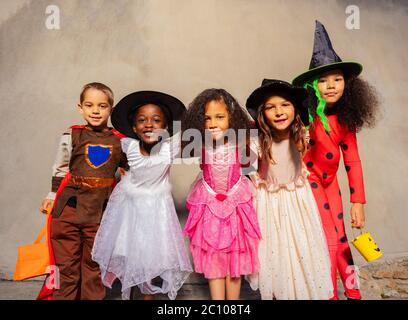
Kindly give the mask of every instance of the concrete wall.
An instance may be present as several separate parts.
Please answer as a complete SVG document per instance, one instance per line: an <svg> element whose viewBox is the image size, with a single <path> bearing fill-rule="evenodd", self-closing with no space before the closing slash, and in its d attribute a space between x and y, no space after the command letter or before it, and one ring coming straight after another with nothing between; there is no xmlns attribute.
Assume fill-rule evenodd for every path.
<svg viewBox="0 0 408 320"><path fill-rule="evenodd" d="M290 80L308 67L313 43L314 20L318 19L326 25L336 50L344 60L351 59L361 62L365 67L363 76L380 89L383 101L382 117L375 129L362 131L358 137L365 178L367 198L367 228L374 236L387 257L408 254L408 217L406 213L407 153L408 132L406 105L408 98L406 64L408 66L406 32L408 25L406 1L385 1L215 0L117 0L66 1L60 0L0 0L0 85L2 126L1 141L0 194L0 277L10 278L14 269L17 247L33 240L45 220L38 210L40 202L50 188L50 174L59 135L69 125L83 122L75 107L81 86L89 81L101 81L112 87L118 100L129 92L144 89L162 90L177 96L187 104L202 90L209 87L223 87L232 93L243 104L251 91L256 88L264 77ZM189 187L198 171L197 166L177 165L172 172L177 206L181 208ZM359 5L362 22L358 31L345 29L345 7L350 4ZM61 30L49 30L45 27L46 7L53 3L60 8ZM340 176L345 203L345 213L349 210L347 187L344 172ZM350 218L346 215L347 227Z"/></svg>

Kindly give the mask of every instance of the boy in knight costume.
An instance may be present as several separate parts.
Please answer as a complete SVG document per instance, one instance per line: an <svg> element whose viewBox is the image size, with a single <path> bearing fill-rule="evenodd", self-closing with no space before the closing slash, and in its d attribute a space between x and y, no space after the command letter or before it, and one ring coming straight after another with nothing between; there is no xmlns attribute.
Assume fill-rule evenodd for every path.
<svg viewBox="0 0 408 320"><path fill-rule="evenodd" d="M115 174L119 167L125 168L127 164L126 155L122 152L119 133L107 125L113 106L113 94L110 88L100 83L90 83L83 87L78 105L78 110L83 116L87 124L80 126L73 126L62 135L58 149L56 161L53 167L52 184L52 190L41 204L41 211L45 213L52 207L52 214L49 220L49 238L51 261L55 260L59 276L59 289L55 290L47 290L44 285L37 299L50 298L50 291L53 299L70 300L76 299L87 300L96 300L105 298L105 289L101 281L99 265L91 259L91 252L95 236L99 226L103 212L115 182Z"/></svg>

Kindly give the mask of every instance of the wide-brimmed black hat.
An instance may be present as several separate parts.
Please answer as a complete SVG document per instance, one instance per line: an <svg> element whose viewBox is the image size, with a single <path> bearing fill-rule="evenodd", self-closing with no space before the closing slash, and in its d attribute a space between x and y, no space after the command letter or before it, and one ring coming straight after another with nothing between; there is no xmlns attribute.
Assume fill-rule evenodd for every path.
<svg viewBox="0 0 408 320"><path fill-rule="evenodd" d="M186 109L183 103L178 99L170 95L161 92L153 91L137 91L139 92L134 92L126 96L119 101L114 108L111 117L111 122L115 129L126 136L138 139L138 137L133 129L133 125L134 115L137 109L142 106L148 104L154 104L161 108L166 117L168 127L167 129L171 137L175 133L173 129L173 121L181 120L182 116Z"/></svg>
<svg viewBox="0 0 408 320"><path fill-rule="evenodd" d="M344 72L346 77L353 75L357 76L361 73L363 68L361 64L349 61L345 62L337 55L333 48L328 34L323 24L316 20L313 52L308 71L301 74L295 78L292 82L295 85L302 86L307 82L317 76L328 71L336 69L340 69Z"/></svg>
<svg viewBox="0 0 408 320"><path fill-rule="evenodd" d="M307 98L308 94L306 89L299 87L293 85L285 81L272 79L264 79L261 86L253 91L246 101L246 107L252 118L257 122L257 112L258 110L268 97L275 93L281 93L286 94L287 98L292 102L295 108L300 116L303 123L307 126L309 123L309 119L308 112L307 108L303 106L303 101Z"/></svg>

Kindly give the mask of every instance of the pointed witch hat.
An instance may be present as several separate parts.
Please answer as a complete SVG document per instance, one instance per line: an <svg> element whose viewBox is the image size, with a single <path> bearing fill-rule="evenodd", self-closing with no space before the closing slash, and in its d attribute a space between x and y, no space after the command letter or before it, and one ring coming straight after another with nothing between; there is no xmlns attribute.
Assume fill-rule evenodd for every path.
<svg viewBox="0 0 408 320"><path fill-rule="evenodd" d="M346 77L353 75L357 76L361 73L363 68L362 65L356 62L343 62L333 49L329 36L323 24L316 20L314 43L313 53L308 71L301 74L292 81L293 85L302 86L307 82L319 75L328 71L336 69L340 69L344 72Z"/></svg>

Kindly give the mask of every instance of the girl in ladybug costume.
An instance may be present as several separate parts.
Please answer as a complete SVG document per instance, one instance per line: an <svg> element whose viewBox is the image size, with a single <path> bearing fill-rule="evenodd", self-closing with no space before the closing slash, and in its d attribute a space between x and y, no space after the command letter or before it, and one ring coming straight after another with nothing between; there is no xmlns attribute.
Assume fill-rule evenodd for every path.
<svg viewBox="0 0 408 320"><path fill-rule="evenodd" d="M363 126L371 127L374 123L378 104L378 100L375 89L365 81L358 77L362 70L362 66L355 62L343 62L334 50L328 35L324 27L320 22L316 21L314 48L309 70L294 79L293 84L303 86L309 90L309 119L311 124L309 128L309 149L304 158L305 163L310 173L308 178L318 205L325 233L331 260L331 267L333 285L335 289L333 299L338 299L336 281L338 269L345 289L345 296L349 299L362 299L357 283L354 264L344 227L342 199L337 177L341 153L348 178L350 194L352 228L362 228L365 222L364 205L366 203L362 169L357 145L356 134Z"/></svg>

